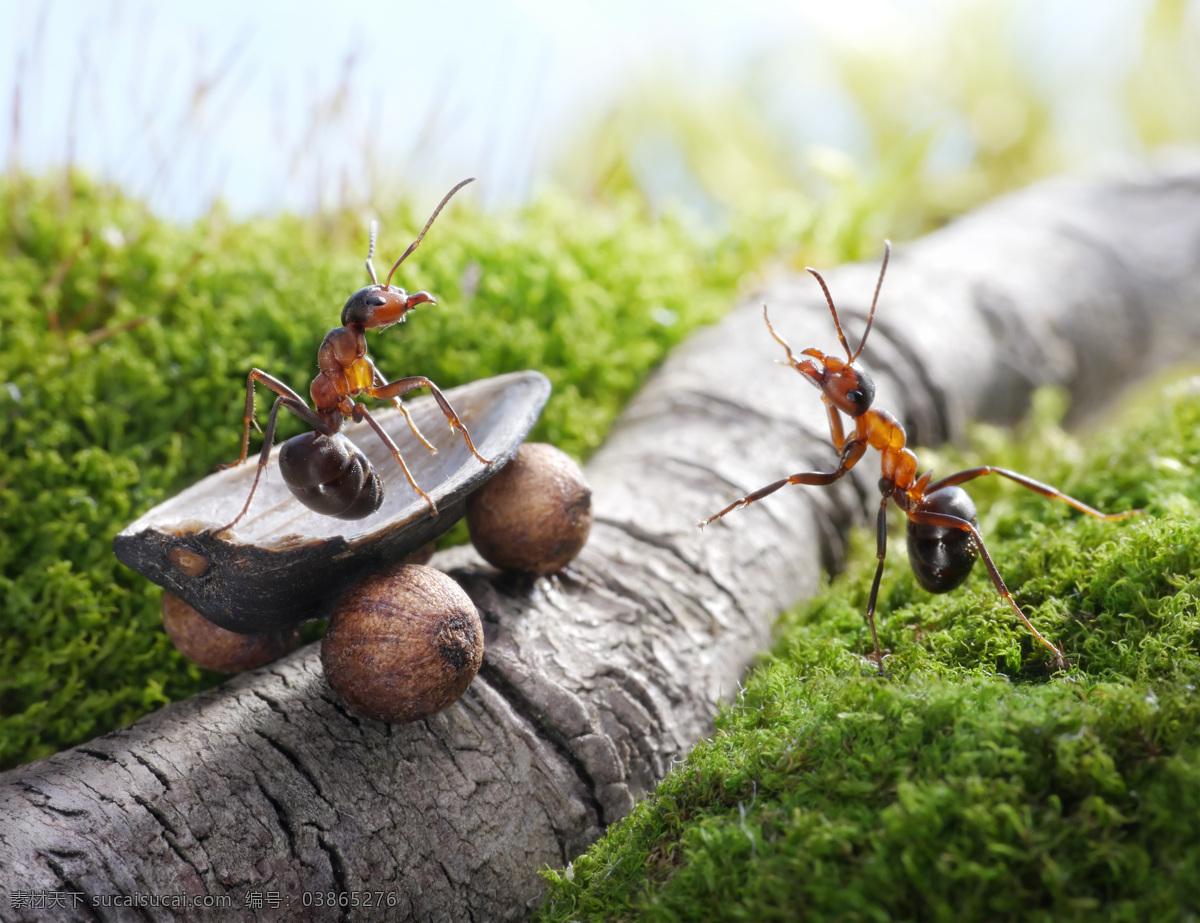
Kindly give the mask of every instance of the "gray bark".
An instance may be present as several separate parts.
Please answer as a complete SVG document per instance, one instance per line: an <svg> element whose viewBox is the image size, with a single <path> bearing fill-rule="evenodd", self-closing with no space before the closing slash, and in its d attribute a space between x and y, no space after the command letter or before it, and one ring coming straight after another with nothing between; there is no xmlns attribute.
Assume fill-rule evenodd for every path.
<svg viewBox="0 0 1200 923"><path fill-rule="evenodd" d="M695 334L650 380L587 468L598 517L588 546L564 574L535 581L497 575L463 549L434 560L467 588L484 618L487 649L483 671L461 702L421 724L390 726L353 718L325 684L314 646L87 744L0 775L0 883L7 892L80 892L88 903L100 895L228 895L240 909L251 893L277 892L281 906L253 911L266 920L305 916L449 920L521 917L540 896L539 867L562 866L628 811L711 726L718 702L733 697L748 666L769 641L774 616L816 590L822 567L838 564L847 528L876 506L877 456L870 452L852 477L829 489L789 488L700 532L694 523L750 490L798 470L828 469L835 461L820 400L795 373L774 363L783 354L761 325L761 303L791 345L839 352L827 309L815 281L798 273L773 280L718 325ZM877 405L898 414L915 445L955 438L969 419L1012 421L1025 412L1033 388L1054 382L1070 390L1073 420L1094 412L1140 376L1197 354L1200 337L1200 164L1192 161L1102 180L1049 182L1001 200L915 243L898 243L862 363L876 377ZM879 266L875 260L825 274L853 344L860 336ZM164 910L18 910L3 901L3 919L172 917ZM381 910L305 910L304 892L386 894Z"/></svg>

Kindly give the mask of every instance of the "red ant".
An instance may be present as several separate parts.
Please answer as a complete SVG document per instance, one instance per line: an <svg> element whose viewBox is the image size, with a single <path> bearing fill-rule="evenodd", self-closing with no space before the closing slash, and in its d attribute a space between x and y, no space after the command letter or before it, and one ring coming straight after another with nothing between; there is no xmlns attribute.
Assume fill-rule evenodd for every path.
<svg viewBox="0 0 1200 923"><path fill-rule="evenodd" d="M417 247L449 199L474 178L468 178L451 189L436 207L420 234L393 265L384 284L379 285L373 262L377 226L372 222L366 267L372 283L351 295L341 313L342 326L329 330L318 350L319 372L309 388L315 410L287 385L260 369L252 369L248 375L241 456L229 468L246 461L251 424L257 429L254 408L254 382L261 382L278 395L271 410L252 488L240 514L219 532L232 529L247 513L270 454L280 406L286 408L316 430L287 439L279 451L279 464L285 482L297 500L316 512L343 519L361 519L380 509L384 486L364 452L340 432L349 417L357 423L365 419L393 455L413 489L427 502L432 516L438 513L435 502L416 482L394 442L362 403L353 400L359 394L394 402L418 440L433 453L437 451L420 432L400 398L413 390L428 387L450 424L462 434L470 452L483 464L492 464L477 451L465 426L437 386L426 377L416 376L388 382L367 355L366 329L381 329L407 319L407 313L420 304L437 304L432 296L422 290L411 295L389 283L396 270Z"/></svg>
<svg viewBox="0 0 1200 923"><path fill-rule="evenodd" d="M829 485L843 477L863 456L868 446L881 451L881 502L877 522L877 568L865 612L875 648L872 658L882 672L883 657L876 631L874 614L886 553L888 500L892 500L907 516L907 544L910 563L921 586L931 593L947 593L964 583L978 556L982 557L997 591L1036 639L1053 653L1058 670L1067 668L1063 652L1034 628L1012 597L989 554L979 531L975 505L959 484L986 475L997 474L1049 498L1056 498L1095 518L1116 521L1143 512L1139 510L1113 514L1102 513L1052 487L1015 472L992 466L973 467L931 483L932 470L917 477L918 459L905 445L907 436L898 420L887 411L871 408L876 389L870 375L852 365L865 347L891 251L890 242L885 240L885 254L863 337L856 351L851 353L827 285L817 270L806 268L819 282L831 312L839 340L848 357L847 362L813 348L802 350L802 355L812 358L799 359L772 327L764 304L763 316L771 336L785 349L789 365L818 387L827 411L832 441L841 456L834 471L793 474L741 498L700 524L701 528L790 484ZM839 411L855 419L855 434L847 439Z"/></svg>

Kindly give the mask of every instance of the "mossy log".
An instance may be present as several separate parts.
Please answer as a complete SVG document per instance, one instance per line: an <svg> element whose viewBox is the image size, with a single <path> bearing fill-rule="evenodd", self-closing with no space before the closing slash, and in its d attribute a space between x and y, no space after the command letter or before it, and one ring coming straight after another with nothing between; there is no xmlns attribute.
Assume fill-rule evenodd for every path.
<svg viewBox="0 0 1200 923"><path fill-rule="evenodd" d="M87 906L100 895L229 897L237 908L258 894L263 919L334 913L307 909L314 902L383 903L362 916L445 920L521 917L542 891L538 868L563 865L630 808L711 725L718 701L733 696L751 660L767 644L775 614L815 591L822 567L837 566L848 528L877 504L872 455L834 489L790 488L701 532L694 524L744 493L792 472L827 468L833 461L822 404L802 380L774 363L781 351L762 326L761 303L793 346L837 351L827 306L814 280L797 273L773 280L715 327L702 331L676 352L629 407L588 468L596 517L589 544L563 574L534 581L498 575L466 549L435 558L472 596L483 618L487 653L479 678L456 705L426 721L399 727L356 719L323 680L315 645L92 742L0 775L0 883L9 893L71 892L82 895L78 908L54 911L62 917L118 916ZM876 378L877 405L897 413L915 445L956 438L967 420L1012 421L1023 415L1034 388L1055 383L1070 391L1074 422L1096 412L1139 378L1200 351L1200 161L1159 166L1117 179L1051 181L996 202L917 242L897 244L863 362ZM825 273L851 341L859 337L879 270L875 260ZM4 907L4 918L45 919L48 911Z"/></svg>

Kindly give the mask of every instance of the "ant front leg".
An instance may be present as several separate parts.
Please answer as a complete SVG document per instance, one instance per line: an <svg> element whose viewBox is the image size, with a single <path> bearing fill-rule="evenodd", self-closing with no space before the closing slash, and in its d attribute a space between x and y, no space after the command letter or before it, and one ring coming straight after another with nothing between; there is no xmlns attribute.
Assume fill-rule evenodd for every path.
<svg viewBox="0 0 1200 923"><path fill-rule="evenodd" d="M836 450L841 451L846 443L842 419L839 412L829 399L822 395L822 400L826 408L829 421L831 439Z"/></svg>
<svg viewBox="0 0 1200 923"><path fill-rule="evenodd" d="M279 409L283 406L299 417L319 432L327 436L333 434L333 429L301 399L285 385L255 369L250 375L257 373L270 380L264 382L273 387L277 385L287 391L287 395L281 394L275 401L271 409L260 455L251 489L242 509L233 521L217 530L217 534L230 530L247 514L264 470L268 464L273 443ZM244 444L242 457L236 465L245 459L246 449ZM252 420L252 406L250 411Z"/></svg>
<svg viewBox="0 0 1200 923"><path fill-rule="evenodd" d="M434 501L427 493L420 488L404 460L397 446L380 424L374 418L363 404L356 402L353 406L353 418L356 423L366 420L397 461L410 485L428 504L431 515L438 516L438 510Z"/></svg>
<svg viewBox="0 0 1200 923"><path fill-rule="evenodd" d="M959 529L970 533L982 558L997 591L1033 636L1053 653L1058 670L1066 671L1066 660L1062 651L1038 632L1016 603L1006 586L985 545L978 529L970 522L949 514L916 509L907 513L909 519L918 524Z"/></svg>
<svg viewBox="0 0 1200 923"><path fill-rule="evenodd" d="M461 433L470 452L483 464L491 465L492 461L483 457L477 450L467 429L438 387L430 380L420 375L402 379L377 387L367 389L367 393L376 398L383 399L392 399L422 387L428 387L449 423L452 429L456 429Z"/></svg>
<svg viewBox="0 0 1200 923"><path fill-rule="evenodd" d="M833 472L818 472L798 473L771 484L735 501L724 509L698 524L701 529L733 511L742 508L766 497L787 485L794 484L825 486L832 484L841 478L860 460L868 445L865 440L851 439L842 448L838 466Z"/></svg>
<svg viewBox="0 0 1200 923"><path fill-rule="evenodd" d="M975 468L967 469L941 479L925 488L925 494L931 494L943 487L954 486L979 477L996 474L1011 480L1024 487L1051 499L1059 499L1081 512L1098 519L1109 521L1119 521L1132 516L1142 514L1144 510L1131 510L1118 513L1106 513L1099 511L1051 486L1047 485L1014 471L992 466L981 466Z"/></svg>

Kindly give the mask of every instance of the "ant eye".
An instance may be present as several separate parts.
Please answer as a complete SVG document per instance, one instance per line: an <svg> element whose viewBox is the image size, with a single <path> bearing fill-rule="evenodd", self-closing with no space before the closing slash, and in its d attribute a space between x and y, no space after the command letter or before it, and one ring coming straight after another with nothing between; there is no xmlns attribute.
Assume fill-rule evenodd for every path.
<svg viewBox="0 0 1200 923"><path fill-rule="evenodd" d="M386 303L386 299L381 296L377 295L367 299L368 305L371 307L383 307Z"/></svg>
<svg viewBox="0 0 1200 923"><path fill-rule="evenodd" d="M851 390L846 393L846 398L851 402L856 404L861 402L863 398L862 392L858 390Z"/></svg>

